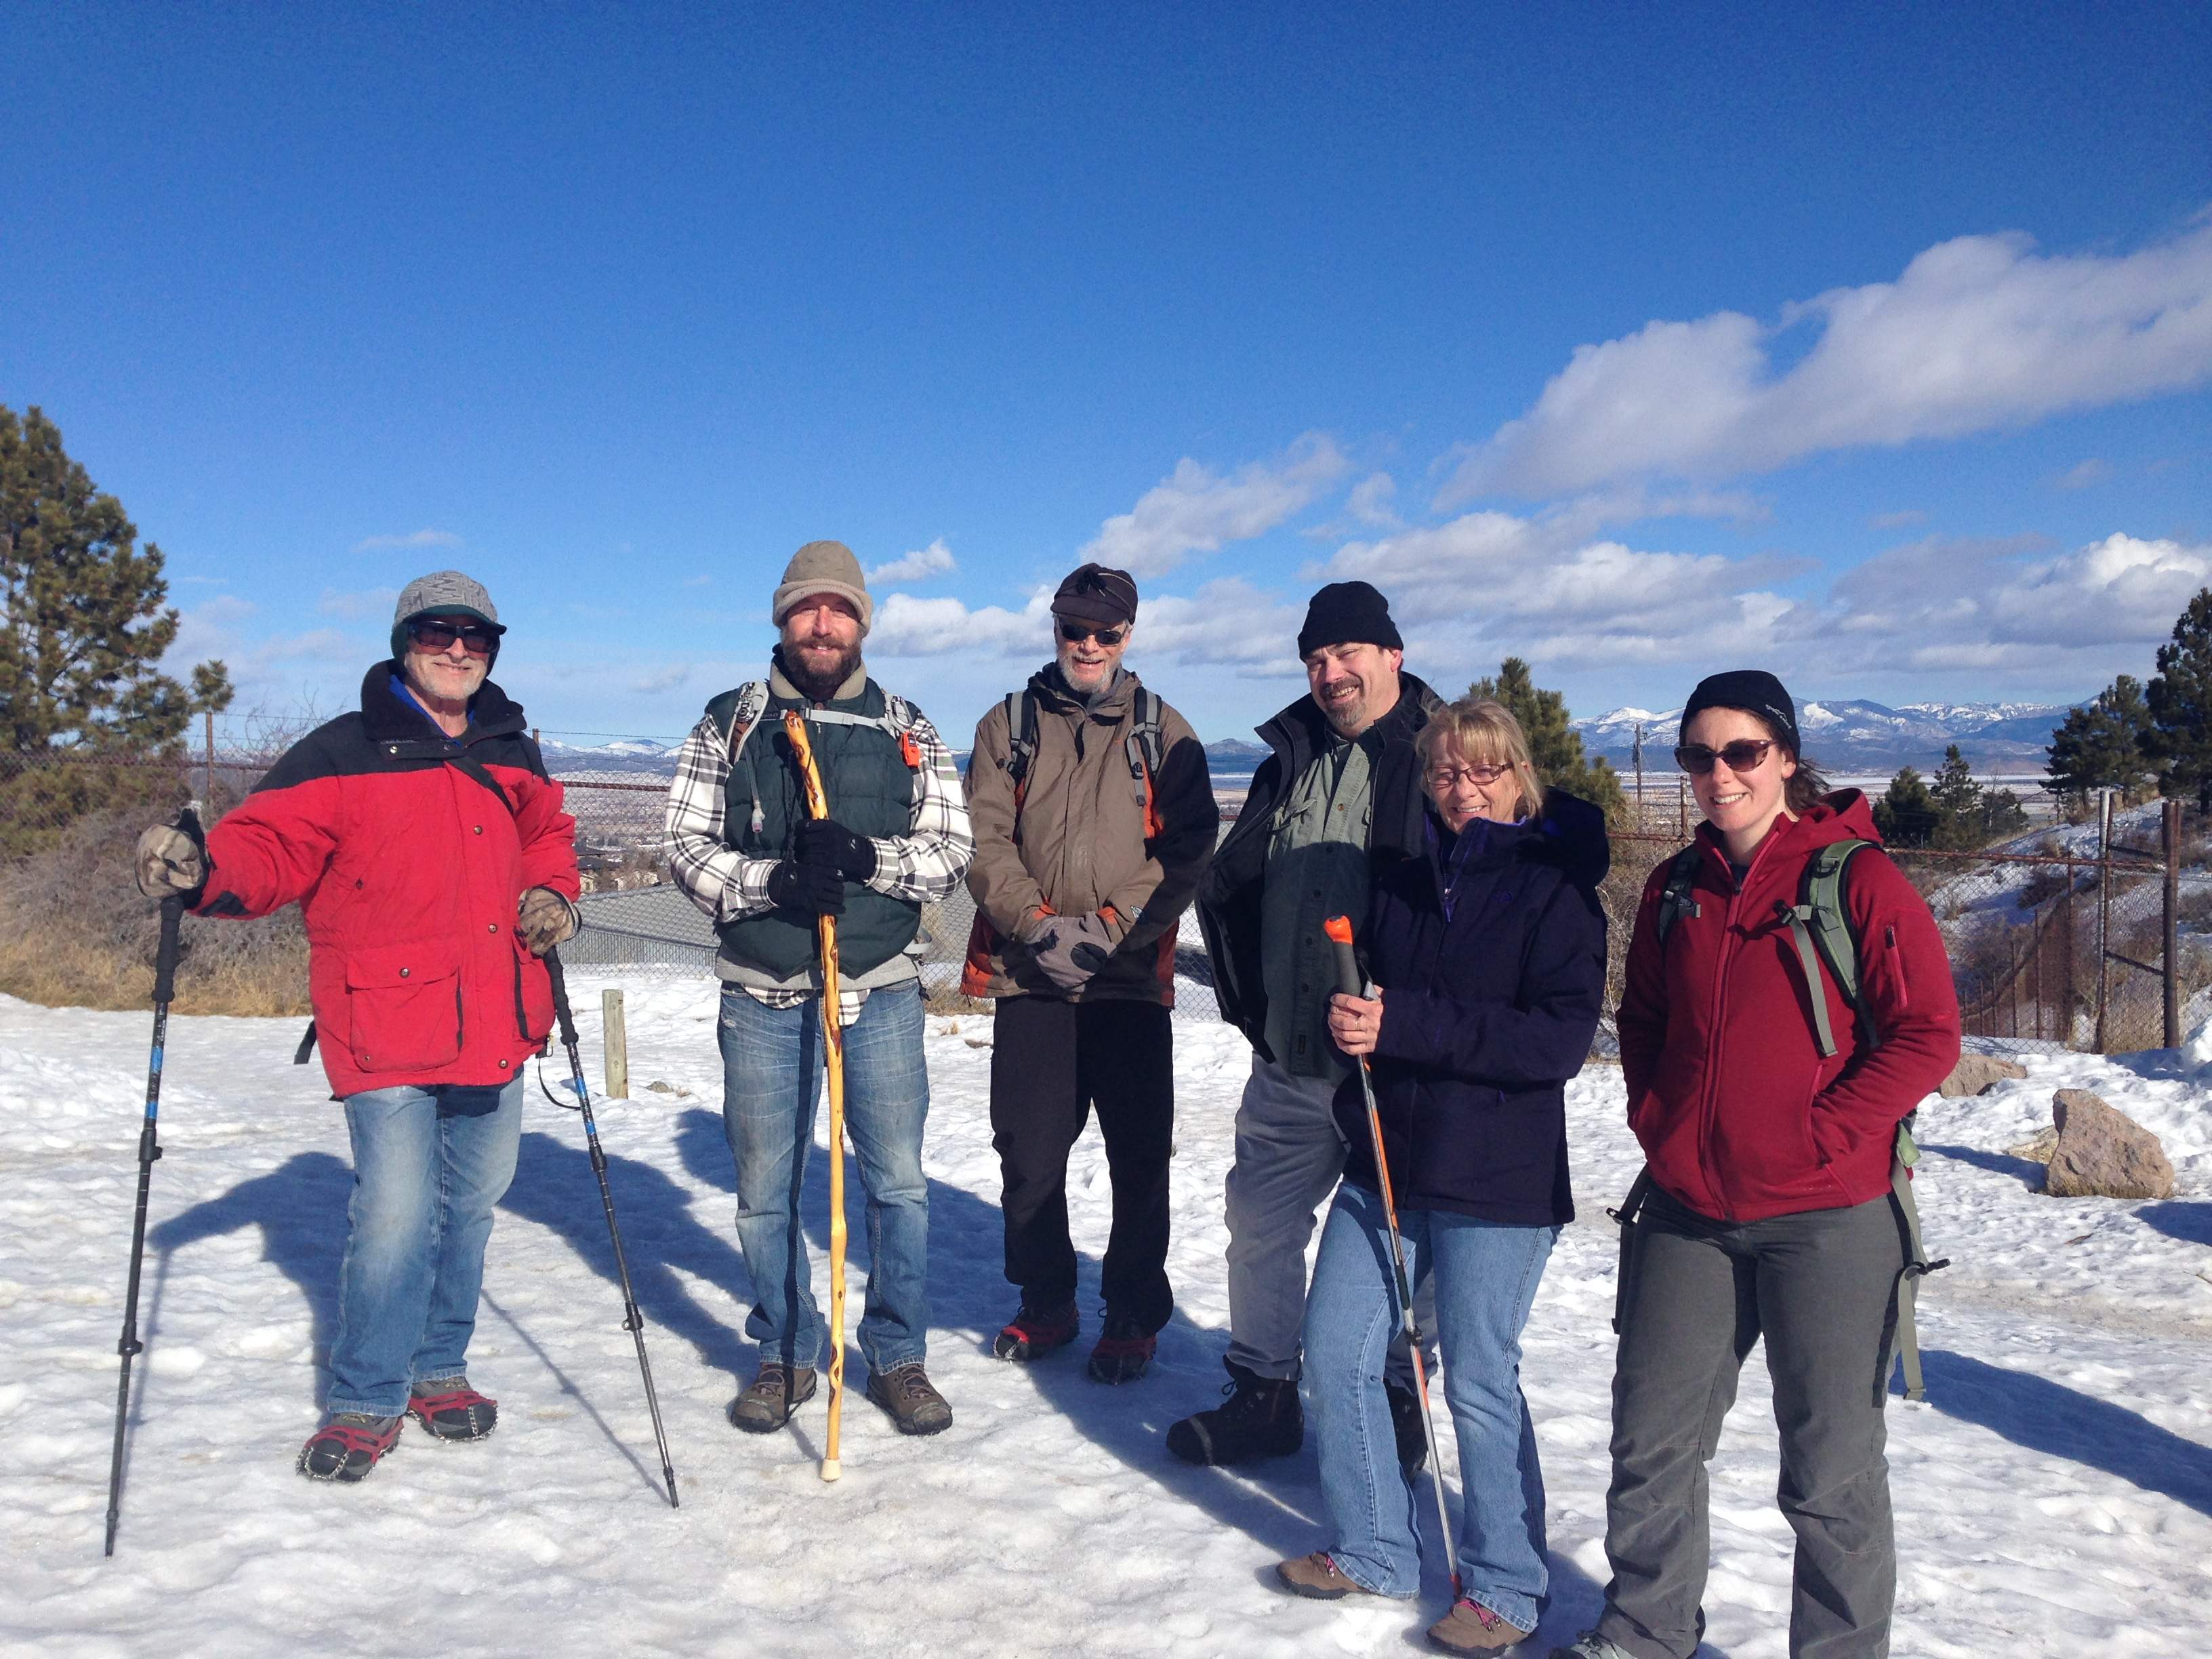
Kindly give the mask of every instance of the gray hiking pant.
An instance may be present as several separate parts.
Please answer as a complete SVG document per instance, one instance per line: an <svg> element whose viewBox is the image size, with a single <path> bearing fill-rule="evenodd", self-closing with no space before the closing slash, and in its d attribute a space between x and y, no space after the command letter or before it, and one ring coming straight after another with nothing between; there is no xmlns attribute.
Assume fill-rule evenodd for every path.
<svg viewBox="0 0 2212 1659"><path fill-rule="evenodd" d="M1255 1055L1236 1120L1234 1158L1224 1188L1231 1334L1229 1360L1266 1379L1293 1379L1301 1374L1301 1337L1307 1290L1307 1251L1320 1206L1334 1193L1345 1165L1346 1148L1333 1116L1334 1080L1294 1074ZM1424 1357L1433 1370L1435 1327L1433 1283L1417 1291L1413 1310L1424 1337ZM1395 1341L1386 1370L1406 1389L1413 1385L1402 1336Z"/></svg>
<svg viewBox="0 0 2212 1659"><path fill-rule="evenodd" d="M1708 1471L1745 1358L1763 1335L1780 1436L1779 1505L1796 1534L1789 1650L1793 1659L1877 1659L1887 1654L1896 1571L1883 1419L1895 1284L1907 1257L1891 1200L1731 1225L1711 1222L1654 1189L1624 1240L1606 1550L1613 1574L1598 1631L1638 1659L1690 1659L1705 1626L1700 1606L1710 1561Z"/></svg>

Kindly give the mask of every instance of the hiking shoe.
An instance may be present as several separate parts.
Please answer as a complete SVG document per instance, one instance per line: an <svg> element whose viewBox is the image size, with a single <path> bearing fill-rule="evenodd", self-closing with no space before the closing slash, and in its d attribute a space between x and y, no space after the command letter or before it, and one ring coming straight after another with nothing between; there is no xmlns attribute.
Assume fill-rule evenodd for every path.
<svg viewBox="0 0 2212 1659"><path fill-rule="evenodd" d="M1427 1630L1427 1638L1432 1648L1455 1654L1495 1652L1524 1641L1531 1632L1513 1626L1493 1611L1462 1596L1443 1618Z"/></svg>
<svg viewBox="0 0 2212 1659"><path fill-rule="evenodd" d="M1079 1332L1079 1315L1073 1298L1060 1307L1040 1309L1024 1301L1012 1319L1000 1332L993 1343L994 1356L1003 1360L1023 1363L1036 1359L1072 1342Z"/></svg>
<svg viewBox="0 0 2212 1659"><path fill-rule="evenodd" d="M312 1479L351 1483L361 1481L397 1441L404 1419L400 1417L380 1417L362 1413L338 1413L304 1443L297 1462L298 1471Z"/></svg>
<svg viewBox="0 0 2212 1659"><path fill-rule="evenodd" d="M490 1435L497 1423L497 1403L470 1388L465 1376L458 1376L415 1383L405 1412L437 1440L455 1443L478 1441Z"/></svg>
<svg viewBox="0 0 2212 1659"><path fill-rule="evenodd" d="M1548 1659L1635 1659L1625 1649L1593 1630L1584 1633L1570 1646L1553 1649Z"/></svg>
<svg viewBox="0 0 2212 1659"><path fill-rule="evenodd" d="M916 1359L894 1366L885 1372L870 1375L866 1387L867 1397L890 1415L900 1433L915 1436L933 1435L950 1427L952 1419L951 1408L927 1377L923 1363Z"/></svg>
<svg viewBox="0 0 2212 1659"><path fill-rule="evenodd" d="M1334 1600L1353 1595L1376 1595L1342 1573L1326 1550L1279 1563L1275 1574L1283 1586L1295 1595L1312 1599Z"/></svg>
<svg viewBox="0 0 2212 1659"><path fill-rule="evenodd" d="M735 1398L726 1412L732 1426L753 1433L772 1432L785 1425L798 1406L812 1398L817 1389L817 1372L813 1367L788 1368L781 1361L763 1362L751 1383Z"/></svg>
<svg viewBox="0 0 2212 1659"><path fill-rule="evenodd" d="M1401 1386L1386 1378L1385 1389L1392 1425L1397 1457L1404 1475L1410 1480L1419 1472L1426 1460L1426 1436L1423 1421L1423 1409L1418 1391Z"/></svg>
<svg viewBox="0 0 2212 1659"><path fill-rule="evenodd" d="M1156 1353L1157 1338L1132 1317L1109 1312L1101 1335L1089 1357L1089 1374L1093 1381L1116 1385L1140 1379Z"/></svg>
<svg viewBox="0 0 2212 1659"><path fill-rule="evenodd" d="M1228 1397L1224 1404L1178 1421L1169 1428L1165 1441L1170 1450L1188 1462L1203 1466L1237 1465L1262 1458L1295 1454L1303 1444L1303 1415L1295 1379L1264 1379L1241 1365L1224 1360L1232 1381L1222 1391Z"/></svg>

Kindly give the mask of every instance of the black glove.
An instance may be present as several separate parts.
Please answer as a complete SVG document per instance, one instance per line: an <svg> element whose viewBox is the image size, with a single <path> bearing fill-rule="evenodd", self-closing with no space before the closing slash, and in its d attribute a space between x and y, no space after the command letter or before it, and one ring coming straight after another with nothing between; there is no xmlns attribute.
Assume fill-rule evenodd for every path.
<svg viewBox="0 0 2212 1659"><path fill-rule="evenodd" d="M878 869L878 852L872 840L854 835L833 819L806 818L797 825L794 846L795 856L801 863L827 865L836 869L846 880L864 884Z"/></svg>
<svg viewBox="0 0 2212 1659"><path fill-rule="evenodd" d="M768 879L767 896L778 908L799 910L817 915L840 915L845 908L842 881L835 866L820 862L803 862L787 860L778 864Z"/></svg>

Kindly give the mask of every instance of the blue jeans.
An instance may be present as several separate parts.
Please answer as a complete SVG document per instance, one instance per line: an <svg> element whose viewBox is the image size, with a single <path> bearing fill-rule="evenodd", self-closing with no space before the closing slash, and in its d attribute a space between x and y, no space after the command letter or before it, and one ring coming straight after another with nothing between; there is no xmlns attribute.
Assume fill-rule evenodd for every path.
<svg viewBox="0 0 2212 1659"><path fill-rule="evenodd" d="M818 1000L784 1010L765 1006L739 987L724 987L718 1032L725 1073L724 1127L735 1162L738 1189L737 1233L756 1299L744 1326L767 1360L812 1368L821 1360L826 1329L813 1295L799 1201L823 1073ZM918 985L897 985L872 993L844 1036L845 1119L865 1196L869 1270L866 1309L855 1334L863 1358L875 1374L924 1357L928 1316L927 1276L928 1194L920 1153L928 1104L928 1083L923 1054L924 1009Z"/></svg>
<svg viewBox="0 0 2212 1659"><path fill-rule="evenodd" d="M1407 1211L1399 1215L1410 1273L1417 1286L1433 1274L1444 1395L1459 1447L1462 1502L1455 1542L1463 1595L1524 1631L1535 1627L1549 1592L1544 1490L1532 1421L1519 1385L1520 1339L1559 1228L1503 1224L1441 1212ZM1380 1195L1348 1182L1340 1185L1325 1225L1306 1315L1304 1341L1324 1499L1335 1540L1328 1547L1341 1571L1364 1587L1388 1595L1413 1596L1420 1586L1416 1493L1401 1473L1382 1380L1384 1356L1399 1326L1387 1232Z"/></svg>
<svg viewBox="0 0 2212 1659"><path fill-rule="evenodd" d="M327 1410L392 1417L404 1412L412 1382L461 1376L475 1320L494 1208L509 1187L517 1163L524 1086L519 1077L503 1085L399 1086L362 1093L344 1099L355 1168L348 1239L340 1269L337 1322L331 1354Z"/></svg>

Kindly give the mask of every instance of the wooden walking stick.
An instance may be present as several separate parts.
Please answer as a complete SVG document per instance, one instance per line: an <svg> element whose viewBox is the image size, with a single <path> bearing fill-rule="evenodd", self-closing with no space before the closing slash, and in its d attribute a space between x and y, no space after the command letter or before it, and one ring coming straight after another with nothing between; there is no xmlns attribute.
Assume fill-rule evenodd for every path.
<svg viewBox="0 0 2212 1659"><path fill-rule="evenodd" d="M840 1443L844 1380L844 1323L847 1239L843 1175L843 1037L840 1013L839 963L836 918L825 914L817 918L818 943L823 979L820 1024L827 1079L830 1165L829 1249L830 1267L829 1397L825 1451L820 1471L823 1480L834 1483L841 1476ZM829 817L826 796L801 712L788 708L783 714L785 729L802 774L808 817L818 819Z"/></svg>

